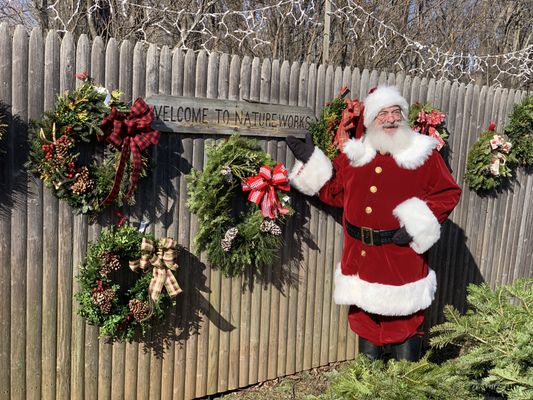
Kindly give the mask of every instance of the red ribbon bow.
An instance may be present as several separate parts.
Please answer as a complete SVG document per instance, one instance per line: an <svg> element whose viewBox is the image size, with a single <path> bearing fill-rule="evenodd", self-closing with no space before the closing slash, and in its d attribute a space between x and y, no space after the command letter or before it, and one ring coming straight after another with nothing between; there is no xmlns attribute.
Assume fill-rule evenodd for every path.
<svg viewBox="0 0 533 400"><path fill-rule="evenodd" d="M441 137L438 131L438 130L433 127L429 126L427 129L428 133L429 136L435 138L437 141L437 149L439 152L441 148L444 147L445 143L443 139Z"/></svg>
<svg viewBox="0 0 533 400"><path fill-rule="evenodd" d="M334 143L339 150L342 150L344 143L350 139L349 131L355 128L361 118L362 105L360 101L356 99L345 98L344 103L345 101L346 106L342 113L341 117L341 121L337 129L334 140Z"/></svg>
<svg viewBox="0 0 533 400"><path fill-rule="evenodd" d="M429 119L432 113L427 113L423 110L419 112L417 119L415 123L415 130L419 131L422 134L424 134L434 138L437 140L437 150L439 151L445 144L444 140L441 137L439 132L432 124L431 120Z"/></svg>
<svg viewBox="0 0 533 400"><path fill-rule="evenodd" d="M242 191L251 191L247 199L257 204L261 203L262 216L274 219L277 217L278 213L285 214L289 212L288 208L282 207L275 190L290 191L289 181L287 177L287 171L280 161L273 169L268 166L262 166L258 175L247 178L242 182Z"/></svg>
<svg viewBox="0 0 533 400"><path fill-rule="evenodd" d="M133 165L133 169L130 178L130 184L129 189L125 196L125 200L129 199L135 190L140 174L142 165L141 156L141 152L146 149L152 144L157 144L160 136L160 132L152 129L151 124L154 118L154 110L139 97L133 104L129 113L125 114L118 111L114 106L110 114L104 118L100 126L104 133L103 138L112 145L121 150L121 154L112 189L102 203L102 205L111 204L116 198L119 192L126 165L127 158L130 152L132 157Z"/></svg>

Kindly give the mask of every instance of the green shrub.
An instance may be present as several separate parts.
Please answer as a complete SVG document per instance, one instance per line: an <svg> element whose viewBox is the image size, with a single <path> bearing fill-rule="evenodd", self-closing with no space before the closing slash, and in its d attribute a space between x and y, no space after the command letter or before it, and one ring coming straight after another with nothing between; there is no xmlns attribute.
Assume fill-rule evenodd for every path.
<svg viewBox="0 0 533 400"><path fill-rule="evenodd" d="M451 345L460 346L460 352L457 357L437 364L429 361L429 354L417 362L391 360L387 362L379 361L372 362L363 355L338 373L325 394L315 399L328 400L351 399L357 400L450 399L483 399L486 393L496 393L509 400L533 400L533 279L524 279L492 291L487 284L468 286L469 309L464 316L451 306L445 308L446 322L432 328L431 346L436 350Z"/></svg>

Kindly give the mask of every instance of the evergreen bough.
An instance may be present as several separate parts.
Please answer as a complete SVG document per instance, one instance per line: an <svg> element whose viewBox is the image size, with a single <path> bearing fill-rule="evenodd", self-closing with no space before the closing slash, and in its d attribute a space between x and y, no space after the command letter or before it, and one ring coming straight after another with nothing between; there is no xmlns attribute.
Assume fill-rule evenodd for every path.
<svg viewBox="0 0 533 400"><path fill-rule="evenodd" d="M487 284L470 285L468 289L468 301L471 306L464 316L451 306L446 306L444 312L447 321L433 328L432 332L436 335L431 340L431 345L438 349L450 344L461 346L461 354L455 361L458 371L469 378L474 388L482 392L488 390L504 395L511 400L520 400L533 399L533 279L516 280L513 285L503 286L492 292Z"/></svg>
<svg viewBox="0 0 533 400"><path fill-rule="evenodd" d="M511 285L499 287L493 292L487 284L469 285L468 294L469 309L464 316L451 306L446 306L444 313L447 321L432 328L431 346L437 350L449 345L459 346L461 350L458 357L437 364L429 361L429 353L418 362L398 361L371 361L363 355L336 374L326 394L314 398L324 400L355 399L367 400L458 399L484 399L487 393L497 394L508 400L532 400L533 394L533 279L522 279Z"/></svg>
<svg viewBox="0 0 533 400"><path fill-rule="evenodd" d="M324 400L337 400L346 399L369 400L412 400L447 399L454 398L464 400L481 398L469 390L467 378L455 372L453 364L448 365L444 368L434 363L429 362L426 357L416 363L405 361L391 360L387 362L370 360L366 357L362 356L341 371L334 379L327 393L320 398Z"/></svg>

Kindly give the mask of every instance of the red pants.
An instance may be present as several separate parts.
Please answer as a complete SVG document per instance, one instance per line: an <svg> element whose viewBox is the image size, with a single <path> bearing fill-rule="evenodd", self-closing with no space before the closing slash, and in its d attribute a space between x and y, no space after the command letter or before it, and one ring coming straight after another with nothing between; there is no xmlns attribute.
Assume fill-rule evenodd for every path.
<svg viewBox="0 0 533 400"><path fill-rule="evenodd" d="M348 317L350 328L358 335L374 344L379 346L391 343L401 343L410 337L422 333L418 331L424 320L425 309L407 316L385 316L367 313L356 306L350 306Z"/></svg>

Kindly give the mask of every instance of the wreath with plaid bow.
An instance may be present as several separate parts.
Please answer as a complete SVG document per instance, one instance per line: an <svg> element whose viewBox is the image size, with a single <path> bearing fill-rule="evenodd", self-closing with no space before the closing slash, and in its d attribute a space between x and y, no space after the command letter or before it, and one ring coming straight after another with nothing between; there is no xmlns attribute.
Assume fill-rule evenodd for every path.
<svg viewBox="0 0 533 400"><path fill-rule="evenodd" d="M335 98L322 109L320 117L314 122L310 124L309 130L313 140L314 145L321 149L328 158L332 160L339 154L345 142L353 136L357 137L363 130L362 120L363 108L363 103L356 99L351 99L347 96L350 91L345 85L339 92Z"/></svg>
<svg viewBox="0 0 533 400"><path fill-rule="evenodd" d="M30 140L30 154L26 167L44 182L45 186L51 189L55 196L66 201L78 213L94 215L110 204L123 205L124 203L133 204L135 191L139 179L147 174L145 150L158 143L160 133L150 128L154 115L153 110L140 97L130 106L119 100L121 93L115 90L110 93L107 89L95 85L90 77L83 73L75 76L83 82L78 88L58 97L53 110L45 113L43 119L32 124L33 133Z"/></svg>
<svg viewBox="0 0 533 400"><path fill-rule="evenodd" d="M175 241L169 237L156 241L152 235L143 233L130 225L125 224L121 226L103 229L97 241L90 244L86 258L80 266L78 278L80 290L76 295L80 305L80 313L89 323L100 327L100 336L112 338L119 341L133 339L137 333L144 337L154 323L161 320L165 316L165 311L175 303L173 299L181 290L174 275L177 268L175 261L176 253L179 249Z"/></svg>
<svg viewBox="0 0 533 400"><path fill-rule="evenodd" d="M279 255L279 249L283 242L281 225L293 211L290 205L289 188L287 172L281 163L276 163L269 154L261 150L256 141L234 135L228 139L209 148L207 152L208 160L203 171L193 170L187 178L188 184L188 196L187 203L189 210L198 216L199 229L194 239L195 245L198 251L206 251L209 262L220 269L227 276L236 276L250 268L255 271L266 265L271 265Z"/></svg>

